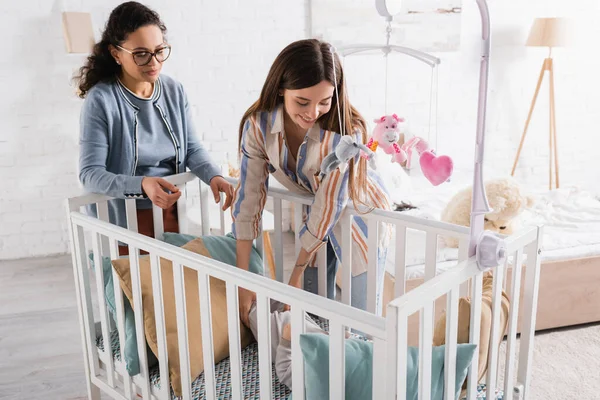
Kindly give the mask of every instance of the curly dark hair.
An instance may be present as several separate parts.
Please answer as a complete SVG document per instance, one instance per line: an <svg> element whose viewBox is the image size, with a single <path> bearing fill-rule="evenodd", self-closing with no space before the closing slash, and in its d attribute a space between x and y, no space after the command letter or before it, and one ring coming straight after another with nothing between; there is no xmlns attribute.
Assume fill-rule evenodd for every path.
<svg viewBox="0 0 600 400"><path fill-rule="evenodd" d="M163 35L166 34L166 27L157 13L144 5L134 1L130 1L117 6L111 13L107 22L100 42L96 43L87 59L86 63L79 69L79 73L73 78L77 81L78 91L78 96L84 98L91 88L100 82L114 79L120 70L120 67L110 53L109 45L120 45L126 40L128 35L141 27L151 25L155 25L162 31Z"/></svg>

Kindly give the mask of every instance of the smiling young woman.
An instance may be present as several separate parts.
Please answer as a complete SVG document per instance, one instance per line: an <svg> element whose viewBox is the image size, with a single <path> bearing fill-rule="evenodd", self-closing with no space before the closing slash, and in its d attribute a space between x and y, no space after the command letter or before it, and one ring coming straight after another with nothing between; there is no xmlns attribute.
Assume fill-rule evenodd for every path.
<svg viewBox="0 0 600 400"><path fill-rule="evenodd" d="M239 183L235 192L232 213L237 244L237 267L248 269L252 241L258 236L261 216L266 200L267 184L270 174L290 190L299 193L314 195L314 200L305 217L300 232L302 247L289 282L293 286L300 287L304 278L304 290L318 293L316 268L306 268L314 260L317 249L327 245L328 297L333 298L336 268L341 257L341 227L338 221L349 199L355 203L389 210L390 204L386 191L374 171L367 169L365 159L351 160L349 164L326 175L322 181L319 177L321 162L326 155L334 151L340 141L341 133L352 134L363 144L366 140L366 125L364 119L349 102L341 62L329 43L313 39L294 42L281 51L272 65L258 99L244 114L239 127L239 145L241 165ZM354 241L352 261L352 306L366 309L366 290L367 236L366 225L361 218L353 218L352 235ZM240 315L245 323L254 299L254 293L240 290ZM384 249L380 246L379 282L383 284Z"/></svg>
<svg viewBox="0 0 600 400"><path fill-rule="evenodd" d="M189 169L211 187L216 202L223 191L227 197L225 208L231 204L234 189L222 176L203 145L196 138L186 94L181 84L170 77L161 74L162 65L171 55L171 47L165 38L166 28L156 12L137 2L125 2L111 12L100 42L96 44L77 78L80 97L85 99L81 112L80 143L80 180L87 191L111 195L119 200L108 202L111 222L126 227L125 204L122 199L137 198L139 233L153 236L152 203L162 208L165 232L178 232L176 200L181 196L180 190L162 178ZM127 249L122 247L121 254L125 254Z"/></svg>

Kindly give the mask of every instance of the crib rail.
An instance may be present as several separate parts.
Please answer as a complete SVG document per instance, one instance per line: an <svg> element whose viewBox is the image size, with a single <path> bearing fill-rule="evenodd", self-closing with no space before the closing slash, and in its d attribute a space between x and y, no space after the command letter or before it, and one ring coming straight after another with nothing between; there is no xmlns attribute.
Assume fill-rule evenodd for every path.
<svg viewBox="0 0 600 400"><path fill-rule="evenodd" d="M407 331L409 317L418 311L420 320L419 361L419 398L431 398L431 370L422 367L431 365L431 347L423 344L432 343L433 331L433 308L436 301L446 296L446 310L445 399L453 399L455 391L455 372L457 345L458 303L460 286L466 283L470 284L471 305L469 343L479 345L482 299L482 274L475 260L470 258L451 270L439 275L388 304L387 309L387 340L388 350L395 347L396 351L389 351L387 370L387 398L392 399L395 393L405 393L407 386L407 369L406 362L408 342ZM540 266L540 254L542 228L532 228L507 238L507 252L513 256L493 271L491 343L497 343L507 333L506 365L502 375L504 379L504 399L511 399L516 395L526 398L530 377L529 372L532 360ZM497 378L501 372L498 368L499 348L490 344L488 358L489 368L485 380L487 387L487 398L495 398ZM512 269L512 279L507 332L501 331L499 322L503 283L510 262ZM478 356L476 351L469 370L467 388L467 400L476 399ZM522 325L521 330L520 355L516 359L517 322L520 317ZM521 285L521 269L525 267L525 282ZM519 299L522 292L525 304L519 305ZM523 253L527 257L523 266Z"/></svg>
<svg viewBox="0 0 600 400"><path fill-rule="evenodd" d="M269 303L272 298L292 306L292 375L294 398L304 398L304 367L299 338L304 331L304 317L307 312L328 320L330 336L329 365L345 365L345 334L351 327L372 339L374 348L373 399L390 398L406 389L404 358L412 335L407 329L409 317L419 311L418 340L420 358L419 387L421 398L427 398L431 374L426 367L431 361L431 340L436 313L436 301L445 298L447 312L446 359L454 366L456 356L458 297L470 295L473 300L471 319L471 343L477 344L481 306L482 275L473 260L467 259L468 228L423 219L385 210L373 210L366 214L349 204L342 217L341 303L317 297L287 285L283 282L283 201L295 204L295 255L300 251L299 230L306 207L312 203L312 196L299 195L273 186L267 194L273 202L276 276L276 282L200 256L137 233L136 200L126 200L127 230L109 223L108 203L113 198L93 193L68 200L69 229L72 236L72 253L85 362L89 399L99 400L98 387L116 399L134 399L138 393L145 398L170 399L168 360L160 259L171 260L175 279L177 320L180 343L187 343L184 268L191 268L197 275L201 313L202 339L207 349L204 353L206 399L216 398L216 381L212 350L211 303L208 289L210 277L226 281L231 363L232 398L243 398L238 300L238 288L245 288L257 293L260 399L271 398L272 381L271 376ZM143 302L140 278L140 249L149 252L161 382L160 390L151 385L146 357L143 316L141 312L134 313L137 338L141 374L130 378L123 362L114 362L109 339L104 341L104 351L97 349L95 341L98 331L107 339L111 328L101 284L104 280L102 268L90 269L88 254L99 260L106 256L113 260L119 257L119 243L128 246L133 290L133 308L140 311ZM513 269L510 292L513 299L507 332L507 366L503 376L507 399L514 393L526 393L531 359L539 274L539 230L534 229L505 238ZM184 192L177 204L180 232L188 233L187 213L193 190L198 189L200 202L202 234L209 235L216 220L221 234L228 232L226 213L221 210L211 213L209 189L190 172L165 178ZM352 220L361 217L368 232L367 312L351 308ZM394 300L385 308L386 318L382 317L381 288L378 284L378 239L390 232L395 232L395 239L387 245L396 247ZM407 251L411 245L408 236L415 230L425 235L425 274L422 285L410 290L406 287ZM437 247L440 236L455 237L459 243L459 265L444 273L438 274ZM498 320L501 289L507 289L507 264L496 269L493 293L493 338L499 338ZM124 299L116 272L112 268L120 349L125 349ZM179 346L183 399L190 399L193 377L189 373L189 347ZM345 398L345 377L343 367L330 370L330 399ZM319 294L325 296L326 264L325 250L320 250L317 264L319 272ZM486 379L491 391L496 386L498 351L490 348L490 358L493 362ZM477 357L469 373L468 398L473 398L477 384ZM153 206L155 238L163 236L162 210ZM96 204L98 219L80 213L80 207ZM446 393L453 393L453 368L446 368ZM516 338L518 330L522 335L517 367ZM98 310L94 310L92 284L95 278ZM525 271L525 283L521 285L522 267ZM256 244L264 252L260 236ZM520 265L525 256L526 268ZM524 303L519 305L519 295Z"/></svg>
<svg viewBox="0 0 600 400"><path fill-rule="evenodd" d="M282 283L268 280L256 275L198 255L80 213L73 211L70 215L73 232L76 242L76 260L84 314L86 343L92 368L90 372L92 382L118 398L131 398L131 393L140 390L144 398L169 399L166 338L161 295L162 278L158 268L159 258L171 260L175 277L177 318L180 343L187 343L186 331L185 291L183 266L195 270L198 274L200 302L203 322L211 321L210 299L207 295L208 277L217 278L227 283L227 309L229 321L230 353L233 398L242 398L240 331L237 301L239 287L256 292L259 308L259 331L270 332L269 321L266 317L270 298L290 304L292 311L292 352L299 355L294 358L293 371L294 393L300 395L304 389L304 373L299 338L304 326L304 312L312 313L328 320L331 331L332 360L338 362L343 356L344 349L343 344L345 328L350 327L361 331L373 338L378 352L384 353L385 339L385 322L382 318L331 300L323 299ZM162 386L160 392L150 386L145 348L143 312L135 312L135 319L141 374L130 383L122 365L118 366L113 362L109 339L104 341L104 351L96 351L95 344L89 271L83 239L84 232L90 232L93 238L94 259L98 260L102 255L100 243L106 240L110 242L114 252L117 241L128 244L133 293L133 310L142 310L142 304L139 250L148 251L151 263L153 291L155 298L156 325L159 350L159 363ZM259 339L259 350L261 389L261 398L270 399L271 376L270 363L270 344L264 339L269 335L262 335ZM191 398L191 378L189 372L189 348L180 345L181 373L184 399ZM215 398L214 379L214 367L209 353L205 354L207 398ZM108 337L109 321L105 310L103 291L98 287L100 310L104 309L99 314L103 336ZM332 390L339 390L344 384L344 375L331 374ZM212 343L212 331L207 322L202 329L203 343ZM383 387L382 374L374 375L376 389ZM117 307L119 327L123 327L123 313ZM119 304L123 302L122 292L118 290L115 294ZM122 349L125 343L120 337Z"/></svg>

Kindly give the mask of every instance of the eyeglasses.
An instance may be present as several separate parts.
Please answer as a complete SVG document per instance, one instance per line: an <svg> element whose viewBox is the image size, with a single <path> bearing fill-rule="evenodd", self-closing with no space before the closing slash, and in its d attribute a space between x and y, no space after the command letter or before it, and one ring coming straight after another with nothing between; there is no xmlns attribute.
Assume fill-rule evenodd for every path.
<svg viewBox="0 0 600 400"><path fill-rule="evenodd" d="M136 51L131 51L120 46L116 44L116 47L122 50L131 54L136 65L139 66L144 66L150 63L153 56L160 64L167 60L170 55L171 51L171 46L167 45L167 46L162 47L154 52L144 51L146 50Z"/></svg>

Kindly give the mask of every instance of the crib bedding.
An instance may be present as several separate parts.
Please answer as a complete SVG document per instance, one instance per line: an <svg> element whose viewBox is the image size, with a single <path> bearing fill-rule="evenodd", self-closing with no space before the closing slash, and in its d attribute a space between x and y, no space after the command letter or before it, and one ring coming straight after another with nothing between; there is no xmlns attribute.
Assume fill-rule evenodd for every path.
<svg viewBox="0 0 600 400"><path fill-rule="evenodd" d="M259 399L259 378L258 345L254 343L245 348L242 352L242 376L244 399ZM231 392L231 377L229 359L228 357L215 365L216 397L220 399L230 399L232 395ZM291 392L287 387L278 380L273 367L272 370L272 398L276 400L284 400L288 398ZM203 372L192 382L192 400L200 400L205 398L205 378ZM113 352L113 358L120 362L121 357L118 338L118 334L115 330L111 335L111 344ZM151 384L158 390L160 387L160 381L159 368L158 365L149 370ZM97 348L104 349L104 342L101 335L96 341ZM174 395L171 389L171 399L182 399Z"/></svg>
<svg viewBox="0 0 600 400"><path fill-rule="evenodd" d="M575 188L562 188L533 194L536 204L530 209L525 211L519 219L522 227L544 225L544 234L542 246L542 262L548 262L600 256L600 199L589 192ZM409 202L419 208L402 212L406 214L428 219L439 220L442 211L450 197L455 193L469 184L465 181L452 182L436 187L424 185L419 178L414 178L408 190L392 190L391 195L394 202ZM406 279L417 279L424 277L425 247L425 233L412 230L407 230ZM458 249L445 247L442 239L438 237L437 260L438 273L448 270L457 264ZM395 276L395 245L389 247L386 263L386 271ZM391 243L395 243L394 236Z"/></svg>
<svg viewBox="0 0 600 400"><path fill-rule="evenodd" d="M254 343L246 347L242 352L242 378L244 395L244 399L260 399L258 351L258 345ZM215 365L216 397L222 400L226 400L231 399L231 380L229 359L228 357ZM284 384L280 383L276 375L274 368L272 368L272 399L277 400L287 400L290 396L291 392ZM192 382L192 400L198 400L205 399L205 382L204 373L202 373ZM117 331L111 332L111 346L114 360L120 362L121 358ZM160 388L160 383L159 366L154 366L149 372L151 385L158 389ZM477 390L477 399L486 399L486 384L479 384ZM96 345L99 349L104 350L104 342L102 336L99 336L96 341ZM503 400L503 393L500 389L496 389L496 394L493 400ZM179 400L182 398L175 396L171 389L171 398L174 400Z"/></svg>

